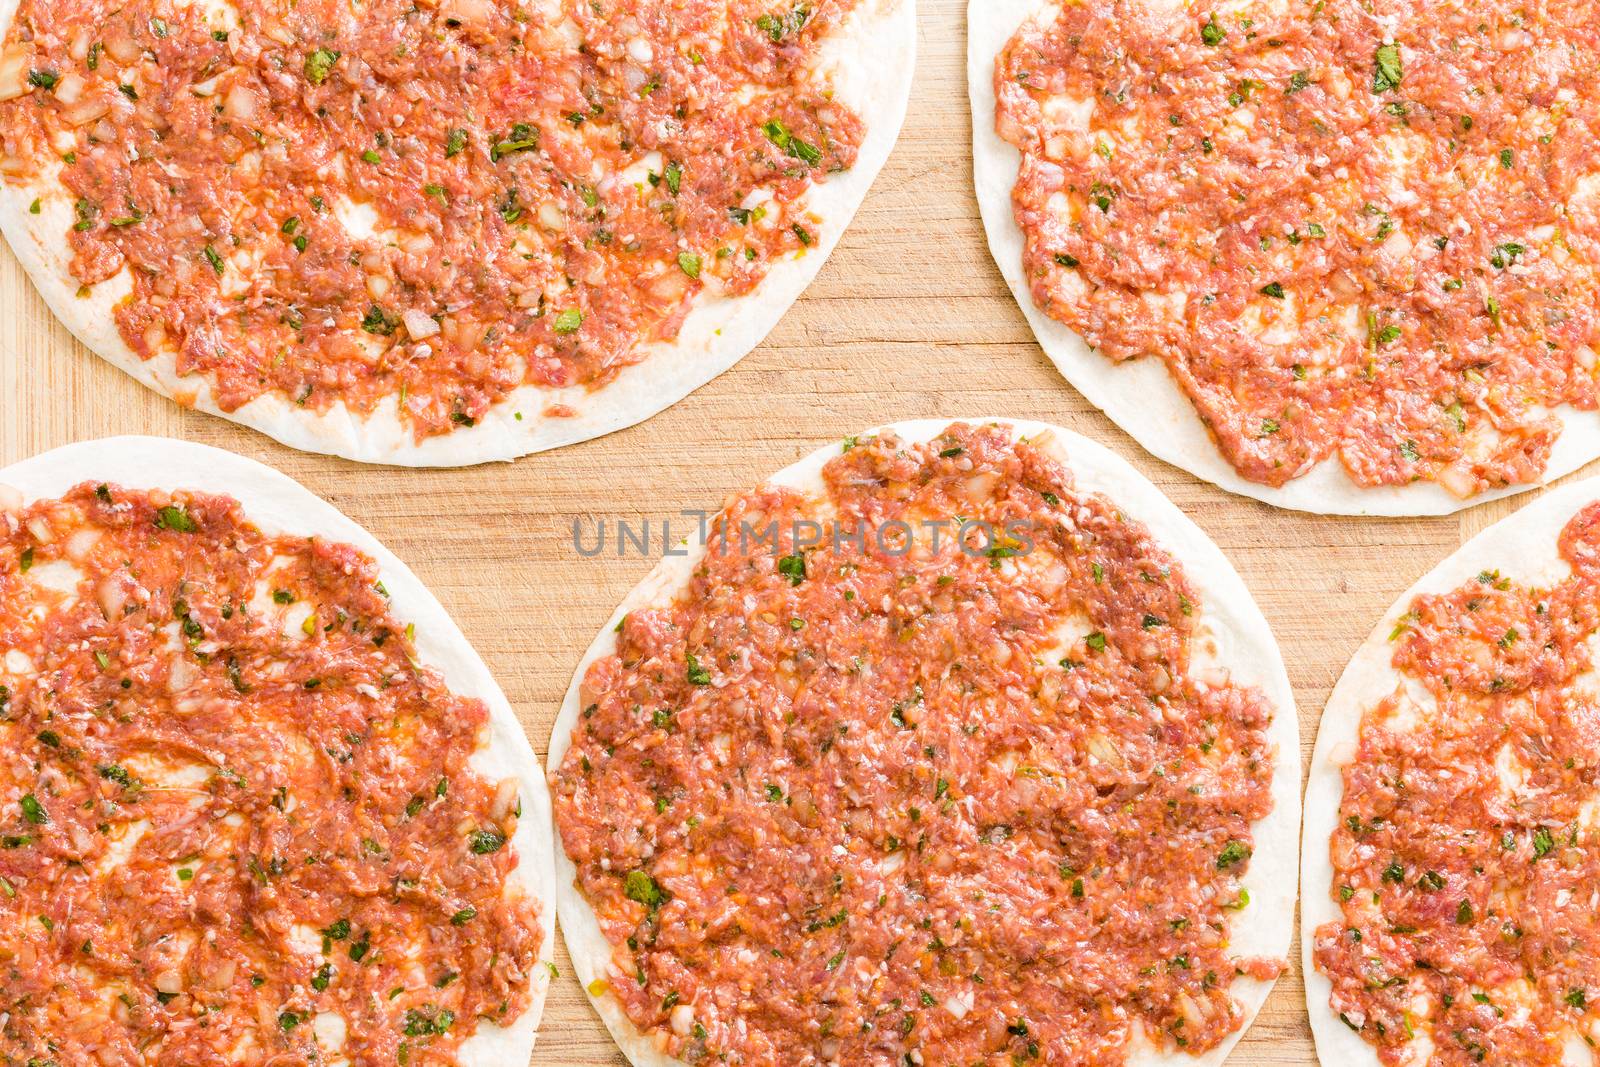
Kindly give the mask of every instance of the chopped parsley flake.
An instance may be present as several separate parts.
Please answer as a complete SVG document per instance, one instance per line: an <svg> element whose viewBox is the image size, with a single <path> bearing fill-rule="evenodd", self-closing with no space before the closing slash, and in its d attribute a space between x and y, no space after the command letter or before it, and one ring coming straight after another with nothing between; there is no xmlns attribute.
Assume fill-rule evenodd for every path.
<svg viewBox="0 0 1600 1067"><path fill-rule="evenodd" d="M780 558L777 565L778 573L788 578L792 585L798 586L807 576L806 561L803 555L797 553Z"/></svg>
<svg viewBox="0 0 1600 1067"><path fill-rule="evenodd" d="M194 520L188 513L185 508L179 505L169 505L158 509L155 519L155 524L158 528L170 530L177 532L192 533L197 531L198 527Z"/></svg>
<svg viewBox="0 0 1600 1067"><path fill-rule="evenodd" d="M341 57L342 52L320 48L307 55L304 64L304 72L307 79L315 85L321 85L326 81L335 65Z"/></svg>
<svg viewBox="0 0 1600 1067"><path fill-rule="evenodd" d="M538 128L525 123L519 123L514 125L506 137L494 144L491 149L491 159L496 162L510 155L536 149L540 146L541 136Z"/></svg>
<svg viewBox="0 0 1600 1067"><path fill-rule="evenodd" d="M1238 865L1249 859L1252 854L1252 848L1240 841L1230 841L1217 856L1216 863L1217 870L1224 870Z"/></svg>
<svg viewBox="0 0 1600 1067"><path fill-rule="evenodd" d="M49 822L49 816L34 794L28 793L21 798L20 805L23 816L26 822L33 825L42 825Z"/></svg>
<svg viewBox="0 0 1600 1067"><path fill-rule="evenodd" d="M1402 81L1403 75L1402 58L1397 44L1390 43L1379 46L1375 53L1372 92L1376 94L1398 89Z"/></svg>
<svg viewBox="0 0 1600 1067"><path fill-rule="evenodd" d="M665 892L651 875L640 869L629 872L624 879L624 893L627 898L645 906L652 912L659 908L668 898Z"/></svg>
<svg viewBox="0 0 1600 1067"><path fill-rule="evenodd" d="M468 842L470 851L477 855L488 855L499 851L506 843L505 837L498 830L486 828L475 830L469 835Z"/></svg>

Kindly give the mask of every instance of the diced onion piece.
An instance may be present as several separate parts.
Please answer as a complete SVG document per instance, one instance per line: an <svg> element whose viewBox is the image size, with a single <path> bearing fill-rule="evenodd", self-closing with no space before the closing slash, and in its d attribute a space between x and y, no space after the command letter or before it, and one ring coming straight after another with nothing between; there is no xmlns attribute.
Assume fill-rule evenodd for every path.
<svg viewBox="0 0 1600 1067"><path fill-rule="evenodd" d="M213 989L225 990L231 987L237 974L237 962L230 959L224 959L215 964L211 969L208 977L209 983Z"/></svg>
<svg viewBox="0 0 1600 1067"><path fill-rule="evenodd" d="M100 538L100 532L91 527L77 530L68 537L65 547L65 554L69 559L80 562L86 558Z"/></svg>
<svg viewBox="0 0 1600 1067"><path fill-rule="evenodd" d="M1445 489L1460 499L1468 499L1474 495L1477 487L1476 480L1471 471L1458 463L1440 469L1437 479Z"/></svg>
<svg viewBox="0 0 1600 1067"><path fill-rule="evenodd" d="M168 679L168 688L171 693L176 694L183 693L201 679L202 675L189 661L186 657L180 654L172 658Z"/></svg>
<svg viewBox="0 0 1600 1067"><path fill-rule="evenodd" d="M574 20L567 18L555 27L555 34L561 42L570 47L576 47L583 43L583 30Z"/></svg>
<svg viewBox="0 0 1600 1067"><path fill-rule="evenodd" d="M62 113L63 118L69 125L80 126L99 121L110 112L110 101L104 95L96 95L81 100L72 106L65 108Z"/></svg>
<svg viewBox="0 0 1600 1067"><path fill-rule="evenodd" d="M407 309L402 316L402 320L410 337L415 340L421 340L438 335L441 331L439 324L430 316L417 309Z"/></svg>
<svg viewBox="0 0 1600 1067"><path fill-rule="evenodd" d="M966 479L963 485L963 492L969 501L976 503L983 503L989 500L992 496L999 477L998 473L990 471L973 475Z"/></svg>
<svg viewBox="0 0 1600 1067"><path fill-rule="evenodd" d="M1208 1007L1202 1002L1197 1000L1184 991L1180 991L1178 997L1178 1005L1180 1013L1187 1024L1192 1028L1198 1028L1206 1022L1209 1016Z"/></svg>
<svg viewBox="0 0 1600 1067"><path fill-rule="evenodd" d="M97 598L103 612L108 620L116 620L121 619L128 599L127 592L120 581L113 577L107 577L100 582L97 588Z"/></svg>
<svg viewBox="0 0 1600 1067"><path fill-rule="evenodd" d="M28 69L30 50L25 46L18 44L6 48L0 55L0 101L16 99L30 91L28 80Z"/></svg>
<svg viewBox="0 0 1600 1067"><path fill-rule="evenodd" d="M649 282L648 287L651 295L664 302L672 302L682 298L689 286L692 280L681 270L675 268L659 274Z"/></svg>
<svg viewBox="0 0 1600 1067"><path fill-rule="evenodd" d="M449 17L472 29L483 29L488 27L493 11L493 5L487 0L443 0L440 6L442 11Z"/></svg>
<svg viewBox="0 0 1600 1067"><path fill-rule="evenodd" d="M74 72L62 76L55 86L54 93L57 100L64 105L71 106L80 100L87 83L83 77Z"/></svg>
<svg viewBox="0 0 1600 1067"><path fill-rule="evenodd" d="M491 816L497 820L503 819L512 812L518 803L519 789L519 781L514 777L508 777L498 782L491 809Z"/></svg>
<svg viewBox="0 0 1600 1067"><path fill-rule="evenodd" d="M262 32L265 36L285 46L291 46L296 43L295 34L280 22L270 21L263 25Z"/></svg>
<svg viewBox="0 0 1600 1067"><path fill-rule="evenodd" d="M104 42L105 53L118 63L125 65L132 64L140 58L142 51L139 45L131 36L124 32L110 34Z"/></svg>
<svg viewBox="0 0 1600 1067"><path fill-rule="evenodd" d="M1102 734L1097 733L1090 736L1087 745L1090 754L1103 763L1119 768L1125 768L1126 764L1119 750L1111 740Z"/></svg>
<svg viewBox="0 0 1600 1067"><path fill-rule="evenodd" d="M228 91L224 104L224 114L233 119L246 123L255 121L260 109L260 99L253 89L243 84L236 83Z"/></svg>
<svg viewBox="0 0 1600 1067"><path fill-rule="evenodd" d="M1158 663L1147 672L1147 678L1151 691L1158 694L1165 693L1171 684L1171 676L1167 669Z"/></svg>

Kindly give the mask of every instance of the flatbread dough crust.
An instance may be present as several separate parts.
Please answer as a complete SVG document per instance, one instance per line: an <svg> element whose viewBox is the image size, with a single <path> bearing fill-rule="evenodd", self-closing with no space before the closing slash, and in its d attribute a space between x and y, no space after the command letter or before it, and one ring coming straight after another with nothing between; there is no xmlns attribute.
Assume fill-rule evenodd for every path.
<svg viewBox="0 0 1600 1067"><path fill-rule="evenodd" d="M1281 507L1315 513L1384 516L1441 515L1536 487L1532 485L1513 486L1462 500L1432 481L1401 487L1363 488L1349 478L1336 456L1325 461L1279 489L1243 479L1223 457L1189 402L1160 360L1148 357L1118 365L1089 347L1081 337L1037 307L1022 272L1024 237L1013 210L1012 195L1021 160L1020 152L996 133L993 77L995 58L1028 18L1060 8L1056 0L970 0L968 11L968 77L974 132L974 162L976 189L990 250L1046 354L1074 387L1151 454L1221 488ZM1554 481L1600 456L1600 413L1567 409L1556 412L1565 425L1545 472L1545 481Z"/></svg>
<svg viewBox="0 0 1600 1067"><path fill-rule="evenodd" d="M1484 531L1429 572L1395 601L1351 660L1332 693L1322 716L1307 784L1301 880L1306 892L1302 907L1301 949L1308 1010L1320 1060L1343 1067L1380 1067L1376 1050L1341 1021L1330 1006L1331 982L1314 967L1314 934L1319 926L1338 920L1342 912L1330 894L1334 873L1328 848L1343 800L1342 766L1335 761L1335 753L1357 743L1363 712L1396 689L1402 677L1391 665L1393 647L1388 638L1417 595L1452 591L1486 570L1496 570L1514 582L1547 585L1561 580L1570 570L1559 554L1557 539L1565 525L1580 509L1600 497L1600 479L1588 479L1557 489ZM1582 1058L1573 1062L1589 1064L1591 1054L1585 1045Z"/></svg>
<svg viewBox="0 0 1600 1067"><path fill-rule="evenodd" d="M299 407L288 396L266 394L228 414L219 410L204 377L177 375L175 354L168 351L146 362L125 344L112 319L112 309L132 291L127 269L80 297L63 236L73 227L75 201L53 177L31 184L0 183L0 230L51 310L86 347L145 385L188 406L249 426L291 447L366 462L415 467L451 467L505 460L595 438L646 420L728 370L766 337L823 267L893 149L905 118L916 61L916 0L867 0L822 56L821 65L833 73L838 99L863 116L868 130L855 167L813 187L797 207L823 219L810 249L775 266L760 286L743 298L703 297L672 343L646 346L642 358L600 389L521 387L493 407L475 426L417 441L390 399L368 416L357 415L338 402L322 414ZM0 0L0 37L9 31L20 0ZM543 414L551 405L565 405L578 413L566 418ZM29 211L37 198L41 212Z"/></svg>
<svg viewBox="0 0 1600 1067"><path fill-rule="evenodd" d="M1256 847L1244 885L1252 901L1229 930L1234 956L1284 957L1288 954L1296 897L1296 829L1299 824L1299 729L1292 693L1276 641L1247 588L1214 542L1128 463L1100 445L1060 427L1033 421L980 418L907 420L865 432L864 437L892 431L909 444L931 440L954 422L1009 425L1016 436L1032 438L1048 430L1054 435L1056 456L1072 471L1077 489L1111 497L1131 519L1145 524L1161 544L1184 564L1202 597L1203 617L1218 645L1218 657L1239 684L1259 687L1277 710L1268 733L1276 749L1272 812L1252 827ZM659 1051L652 1039L633 1024L613 996L594 994L596 980L610 980L607 967L613 954L593 910L576 886L576 870L556 836L556 889L562 930L577 976L602 1020L634 1067L689 1067ZM582 709L580 685L591 663L616 651L616 628L627 613L672 600L686 585L706 547L701 540L674 550L624 599L583 657L562 705L550 742L546 773L555 774L567 752ZM1203 1056L1169 1055L1144 1041L1129 1049L1128 1067L1219 1067L1252 1023L1274 984L1239 978L1232 989L1245 1015L1241 1027L1230 1039ZM822 492L821 468L840 453L834 442L775 474L767 482L811 493Z"/></svg>
<svg viewBox="0 0 1600 1067"><path fill-rule="evenodd" d="M491 713L487 731L470 763L487 780L517 777L524 814L512 839L519 860L510 877L538 902L542 942L528 1009L507 1028L481 1022L475 1035L460 1046L461 1067L526 1067L534 1047L545 998L553 976L555 925L552 818L550 797L535 755L507 699L485 665L442 606L413 572L367 531L285 474L221 449L163 438L122 436L66 446L0 469L0 483L19 489L27 502L58 497L83 481L106 481L137 489L190 489L231 496L242 504L247 518L267 534L311 535L352 545L376 561L396 617L416 624L416 650L422 662L440 671L452 693L481 700Z"/></svg>

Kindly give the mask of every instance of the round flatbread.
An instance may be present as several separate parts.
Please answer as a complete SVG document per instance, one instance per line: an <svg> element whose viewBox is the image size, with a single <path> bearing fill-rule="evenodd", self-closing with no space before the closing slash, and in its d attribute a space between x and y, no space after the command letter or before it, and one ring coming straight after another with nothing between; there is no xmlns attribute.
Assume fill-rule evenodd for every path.
<svg viewBox="0 0 1600 1067"><path fill-rule="evenodd" d="M700 539L670 554L625 601L583 659L554 729L548 763L561 848L557 858L562 926L580 980L627 1057L642 1067L729 1057L752 1063L970 1063L1002 1056L1110 1064L1221 1063L1256 1013L1280 970L1292 922L1298 773L1294 704L1274 640L1243 584L1213 544L1133 468L1093 443L1044 423L923 421L896 424L821 450L730 502Z"/></svg>
<svg viewBox="0 0 1600 1067"><path fill-rule="evenodd" d="M1287 508L1336 514L1440 514L1561 476L1600 455L1600 417L1596 417L1594 294L1600 153L1586 126L1594 65L1578 57L1552 68L1541 56L1588 54L1592 16L1581 4L1542 10L1537 19L1504 5L1469 10L1431 5L1156 4L1118 0L1071 6L1044 0L973 0L969 7L969 63L977 191L992 253L1046 352L1072 384L1154 455L1224 488Z"/></svg>
<svg viewBox="0 0 1600 1067"><path fill-rule="evenodd" d="M17 1062L122 1062L353 1063L436 1062L482 1067L527 1063L551 978L555 916L549 798L533 752L501 690L441 606L410 571L368 533L283 474L226 452L167 439L123 437L65 447L0 470L0 873L1 953L11 962L0 1002L0 1049Z"/></svg>
<svg viewBox="0 0 1600 1067"><path fill-rule="evenodd" d="M587 439L639 422L719 375L760 342L821 268L890 153L905 115L915 58L915 0L813 0L795 5L727 0L664 7L633 0L537 0L519 7L476 0L384 0L355 7L327 0L221 2L0 0L6 45L0 56L0 227L53 311L92 350L162 394L253 427L293 447L385 464L448 466L500 460Z"/></svg>
<svg viewBox="0 0 1600 1067"><path fill-rule="evenodd" d="M1596 583L1600 581L1600 482L1590 479L1552 492L1479 535L1407 591L1389 611L1346 668L1324 712L1308 783L1303 861L1303 954L1309 1010L1321 1062L1353 1065L1588 1064L1600 1029L1600 956L1593 918L1597 855L1595 763L1600 727L1595 708Z"/></svg>

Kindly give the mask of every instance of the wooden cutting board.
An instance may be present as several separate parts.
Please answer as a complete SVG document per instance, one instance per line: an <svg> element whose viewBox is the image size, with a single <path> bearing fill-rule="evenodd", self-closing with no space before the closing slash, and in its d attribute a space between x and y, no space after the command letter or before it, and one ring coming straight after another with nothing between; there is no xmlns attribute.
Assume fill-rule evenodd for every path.
<svg viewBox="0 0 1600 1067"><path fill-rule="evenodd" d="M920 0L919 67L908 119L900 143L848 234L813 286L763 344L732 371L648 423L597 441L505 465L436 473L381 469L297 453L227 422L180 409L88 354L51 316L7 250L0 256L0 466L65 443L116 434L170 435L227 448L285 470L363 524L406 561L436 593L495 672L542 757L563 691L581 654L617 603L654 563L636 553L583 558L573 547L574 522L592 547L597 522L650 523L657 555L665 522L677 537L692 531L682 509L709 509L822 444L878 424L913 417L1010 416L1052 420L1105 443L1129 459L1201 525L1233 560L1276 630L1295 689L1307 762L1325 697L1350 656L1394 597L1467 538L1532 498L1486 504L1455 518L1397 521L1317 517L1282 511L1226 493L1152 459L1064 383L1038 347L987 252L972 186L965 66L965 0ZM554 1067L625 1064L589 1006L562 952L534 1063ZM1297 961L1229 1062L1257 1067L1315 1063Z"/></svg>

